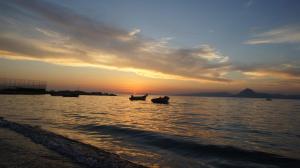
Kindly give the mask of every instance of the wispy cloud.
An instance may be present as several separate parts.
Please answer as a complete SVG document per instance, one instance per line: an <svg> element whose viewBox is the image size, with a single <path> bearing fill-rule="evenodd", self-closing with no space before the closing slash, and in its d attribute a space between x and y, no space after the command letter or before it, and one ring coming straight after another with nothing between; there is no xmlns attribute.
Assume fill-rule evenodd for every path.
<svg viewBox="0 0 300 168"><path fill-rule="evenodd" d="M251 77L252 78L263 78L270 77L268 78L287 79L300 79L300 66L299 66L295 64L282 64L278 65L272 65L274 66L268 65L244 65L236 66L232 69L234 69L241 72L247 76Z"/></svg>
<svg viewBox="0 0 300 168"><path fill-rule="evenodd" d="M129 33L130 36L136 36L139 32L140 34L141 30L136 28L130 32Z"/></svg>
<svg viewBox="0 0 300 168"><path fill-rule="evenodd" d="M223 77L224 72L229 69L228 57L223 55L213 47L209 45L201 45L197 47L185 48L174 48L170 47L168 42L172 38L153 39L140 35L141 29L128 30L129 31L97 21L81 15L69 9L55 4L40 0L22 1L23 0L0 1L7 8L2 14L1 21L12 21L0 26L0 55L7 58L16 59L31 59L56 63L95 66L124 70L128 70L149 76L158 76L152 74L157 74L182 78L223 82L230 80ZM17 27L11 23L16 23L22 25Z"/></svg>
<svg viewBox="0 0 300 168"><path fill-rule="evenodd" d="M249 8L250 7L253 5L254 1L253 0L249 0L245 3L245 7Z"/></svg>
<svg viewBox="0 0 300 168"><path fill-rule="evenodd" d="M256 34L253 38L245 42L245 44L255 45L260 44L266 44L285 43L300 43L300 27L299 25L297 26L288 26L274 29L264 32Z"/></svg>

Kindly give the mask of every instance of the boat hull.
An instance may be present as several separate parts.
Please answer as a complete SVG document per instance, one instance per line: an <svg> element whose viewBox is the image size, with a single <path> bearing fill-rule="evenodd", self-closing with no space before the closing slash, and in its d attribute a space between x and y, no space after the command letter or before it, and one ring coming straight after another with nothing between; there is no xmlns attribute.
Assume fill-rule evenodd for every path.
<svg viewBox="0 0 300 168"><path fill-rule="evenodd" d="M158 104L169 104L169 97L165 96L166 97L162 97L151 99L152 102Z"/></svg>
<svg viewBox="0 0 300 168"><path fill-rule="evenodd" d="M146 99L146 97L135 97L133 98L129 98L129 100L133 101L142 100L140 101L145 101Z"/></svg>
<svg viewBox="0 0 300 168"><path fill-rule="evenodd" d="M79 93L65 92L59 92L55 93L50 93L51 96L55 96L68 97L79 97Z"/></svg>
<svg viewBox="0 0 300 168"><path fill-rule="evenodd" d="M144 101L145 101L148 95L147 93L146 95L142 96L133 96L133 94L130 98L129 96L129 100L134 101L139 101L137 100Z"/></svg>

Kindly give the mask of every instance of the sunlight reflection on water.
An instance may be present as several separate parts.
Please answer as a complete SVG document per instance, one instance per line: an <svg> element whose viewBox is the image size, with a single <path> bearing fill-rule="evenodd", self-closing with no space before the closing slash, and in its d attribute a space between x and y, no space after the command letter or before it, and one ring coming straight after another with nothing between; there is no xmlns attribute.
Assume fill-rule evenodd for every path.
<svg viewBox="0 0 300 168"><path fill-rule="evenodd" d="M193 151L183 150L181 154L178 150L168 144L173 138L178 145L177 140L186 140L200 144L230 145L243 149L263 151L300 159L300 101L294 100L280 100L266 101L262 99L213 98L197 97L186 97L172 96L169 105L159 105L151 103L150 98L146 101L129 101L127 96L108 97L102 96L82 96L75 98L52 97L47 95L39 96L24 96L0 95L0 115L8 119L34 125L39 125L63 135L94 145L119 154L123 157L136 162L152 166L156 165L176 167L202 165L208 164L195 157ZM152 142L148 139L157 140Z"/></svg>

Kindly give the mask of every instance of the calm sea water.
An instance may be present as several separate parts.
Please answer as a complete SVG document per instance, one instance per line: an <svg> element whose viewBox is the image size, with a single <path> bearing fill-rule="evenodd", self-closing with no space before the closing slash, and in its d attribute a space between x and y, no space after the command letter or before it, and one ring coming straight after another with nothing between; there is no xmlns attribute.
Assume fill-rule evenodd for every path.
<svg viewBox="0 0 300 168"><path fill-rule="evenodd" d="M116 153L127 159L147 166L176 167L222 167L238 165L244 165L256 167L266 167L263 163L256 163L250 151L258 151L276 154L286 157L300 159L300 100L280 100L266 101L262 99L255 99L188 97L172 96L169 105L152 104L149 97L146 102L140 101L132 102L128 100L128 96L107 97L95 96L82 96L75 98L52 97L48 95L32 96L0 95L0 115L6 119L39 126L43 128L80 141L91 144L111 152ZM241 161L237 159L242 154L251 159Z"/></svg>

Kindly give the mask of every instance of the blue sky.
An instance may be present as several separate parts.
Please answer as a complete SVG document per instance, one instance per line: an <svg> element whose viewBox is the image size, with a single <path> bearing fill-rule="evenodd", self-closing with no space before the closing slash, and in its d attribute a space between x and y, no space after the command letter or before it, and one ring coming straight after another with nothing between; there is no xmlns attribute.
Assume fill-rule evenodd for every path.
<svg viewBox="0 0 300 168"><path fill-rule="evenodd" d="M296 0L233 0L229 1L213 0L123 0L82 1L78 0L69 1L59 0L26 2L18 0L1 1L0 6L2 15L1 20L3 24L0 28L0 34L2 38L0 42L3 46L0 50L1 58L17 61L24 60L39 62L46 62L51 68L52 64L81 68L84 72L86 67L98 68L99 74L102 74L108 70L117 72L115 76L125 76L132 73L138 76L136 80L147 80L154 77L157 81L169 79L169 87L174 79L186 84L183 85L197 90L195 82L200 84L198 90L205 88L205 82L212 83L216 90L229 89L247 86L269 91L280 90L294 92L299 92L300 74L300 2ZM285 83L293 83L290 90L284 89ZM21 63L26 68L26 61ZM6 73L1 76L10 76ZM5 72L10 72L6 68Z"/></svg>
<svg viewBox="0 0 300 168"><path fill-rule="evenodd" d="M258 0L233 0L229 1L211 0L166 0L162 1L156 0L151 1L147 0L128 0L124 1L116 0L99 1L95 0L88 3L84 1L77 0L73 1L67 1L62 4L77 11L100 21L104 21L129 30L136 28L141 29L143 35L154 38L172 37L171 44L182 47L186 47L195 46L204 43L210 43L225 50L229 45L238 45L240 48L244 46L243 42L251 38L254 34L285 26L299 25L300 7L300 2L296 0L266 0L262 1ZM57 1L60 5L62 1Z"/></svg>
<svg viewBox="0 0 300 168"><path fill-rule="evenodd" d="M116 0L107 0L101 1L93 0L88 3L84 1L77 0L73 1L65 1L63 5L89 16L97 20L106 22L128 30L136 28L140 29L142 34L145 36L157 39L167 37L171 37L170 44L177 47L189 47L207 43L213 45L227 55L230 55L233 60L239 62L244 62L255 63L263 61L267 63L271 57L276 62L287 61L299 57L299 46L289 45L285 46L281 45L263 46L264 47L244 45L244 42L251 38L257 33L271 30L275 28L287 26L299 26L300 6L300 2L296 0L233 0L229 1L211 0L166 0L162 1L156 0L151 1L147 0L128 0L124 1ZM62 0L55 3L61 4ZM285 53L283 57L281 53Z"/></svg>

